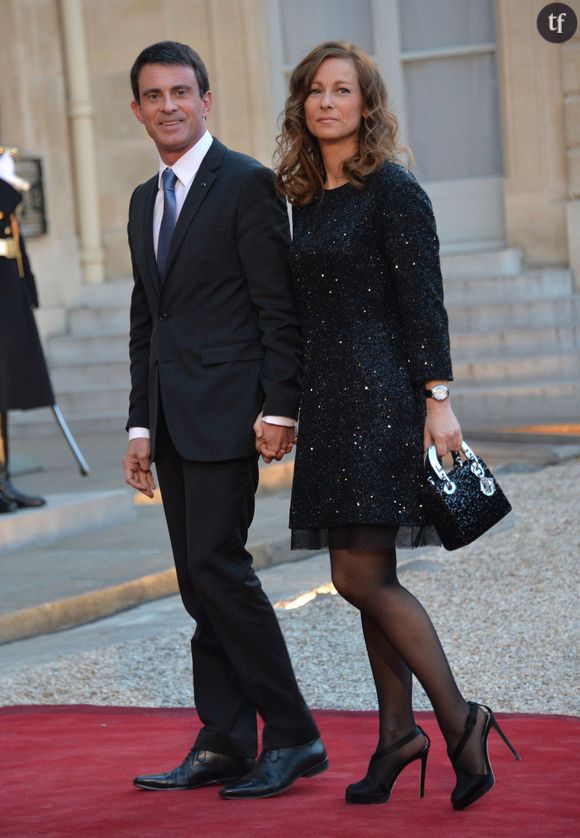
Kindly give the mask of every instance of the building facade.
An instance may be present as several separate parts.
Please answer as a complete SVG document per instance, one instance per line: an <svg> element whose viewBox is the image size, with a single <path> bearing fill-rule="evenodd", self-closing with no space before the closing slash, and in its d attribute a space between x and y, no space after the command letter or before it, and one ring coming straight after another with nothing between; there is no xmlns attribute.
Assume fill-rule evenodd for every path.
<svg viewBox="0 0 580 838"><path fill-rule="evenodd" d="M400 120L402 142L412 148L416 160L414 171L433 201L443 254L469 255L518 249L522 268L570 268L576 292L580 292L580 30L565 44L548 43L539 35L535 19L545 4L531 0L331 0L0 0L0 142L42 160L48 232L30 240L29 248L41 295L40 327L45 337L67 332L67 312L86 297L86 289L131 275L126 237L127 206L133 188L156 171L157 160L153 145L130 111L129 68L141 48L157 40L174 39L191 44L206 59L215 98L209 125L211 132L227 144L270 164L289 74L296 62L318 41L337 38L358 42L376 58L387 82L392 109ZM568 2L580 19L580 0Z"/></svg>

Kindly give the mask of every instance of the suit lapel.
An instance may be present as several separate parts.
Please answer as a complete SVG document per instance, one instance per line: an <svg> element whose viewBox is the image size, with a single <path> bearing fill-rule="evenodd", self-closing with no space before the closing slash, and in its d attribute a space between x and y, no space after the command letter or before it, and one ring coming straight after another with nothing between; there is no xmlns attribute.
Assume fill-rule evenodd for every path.
<svg viewBox="0 0 580 838"><path fill-rule="evenodd" d="M151 279L151 283L157 296L159 296L161 283L159 277L155 255L153 237L153 217L155 201L158 190L158 176L154 176L149 183L145 200L143 204L142 229L144 234L145 257L149 275Z"/></svg>
<svg viewBox="0 0 580 838"><path fill-rule="evenodd" d="M217 176L215 172L219 167L227 148L215 138L203 161L192 183L176 224L169 250L167 263L165 284L170 274L172 265L185 236L203 202L209 193Z"/></svg>

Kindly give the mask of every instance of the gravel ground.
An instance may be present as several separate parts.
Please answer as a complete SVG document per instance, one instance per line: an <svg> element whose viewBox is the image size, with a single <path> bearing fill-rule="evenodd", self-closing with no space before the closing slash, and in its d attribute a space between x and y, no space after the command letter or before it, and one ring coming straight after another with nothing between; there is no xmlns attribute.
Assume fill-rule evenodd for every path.
<svg viewBox="0 0 580 838"><path fill-rule="evenodd" d="M580 459L534 472L501 475L501 483L514 508L513 528L487 536L455 554L434 548L427 559L414 560L410 551L400 552L400 562L411 562L401 580L425 605L437 628L461 688L467 698L486 702L498 710L576 714L580 711L576 652L578 629L576 596L580 550ZM0 704L43 703L81 703L150 706L189 706L192 701L188 631L111 645L96 652L80 653L30 668L0 682ZM317 708L376 709L376 700L356 611L336 595L321 594L301 608L277 611L303 692L310 705ZM414 702L417 709L430 709L429 701L417 685Z"/></svg>

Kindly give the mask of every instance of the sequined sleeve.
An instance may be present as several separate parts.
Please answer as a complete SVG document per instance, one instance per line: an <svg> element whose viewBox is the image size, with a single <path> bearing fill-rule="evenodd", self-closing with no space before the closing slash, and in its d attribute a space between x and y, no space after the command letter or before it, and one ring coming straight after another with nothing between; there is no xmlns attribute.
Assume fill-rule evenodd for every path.
<svg viewBox="0 0 580 838"><path fill-rule="evenodd" d="M399 314L406 343L409 371L414 384L419 385L430 380L453 380L447 313L444 306L443 289L439 255L439 241L431 201L412 173L400 165L390 164L387 176L382 180L386 193L384 207L386 253L399 307Z"/></svg>

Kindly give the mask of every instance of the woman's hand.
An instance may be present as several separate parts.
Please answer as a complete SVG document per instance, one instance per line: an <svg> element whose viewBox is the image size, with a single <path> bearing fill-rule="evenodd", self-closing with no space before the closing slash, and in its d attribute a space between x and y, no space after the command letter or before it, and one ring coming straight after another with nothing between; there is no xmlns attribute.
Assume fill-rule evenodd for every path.
<svg viewBox="0 0 580 838"><path fill-rule="evenodd" d="M449 452L460 450L462 441L462 432L459 423L452 410L448 399L443 402L438 402L432 399L426 398L427 412L424 429L424 451L427 451L431 444L435 444L438 456L443 456Z"/></svg>

